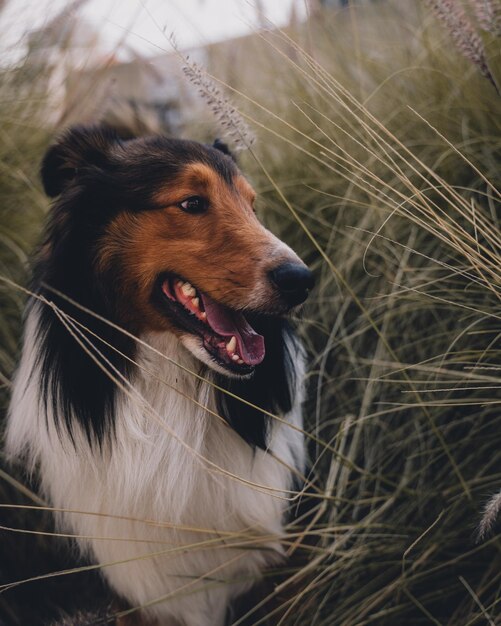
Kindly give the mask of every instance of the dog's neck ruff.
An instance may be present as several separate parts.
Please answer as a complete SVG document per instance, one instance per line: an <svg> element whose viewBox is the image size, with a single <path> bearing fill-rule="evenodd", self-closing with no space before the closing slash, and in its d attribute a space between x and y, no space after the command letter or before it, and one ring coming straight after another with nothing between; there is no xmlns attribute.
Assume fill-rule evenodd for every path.
<svg viewBox="0 0 501 626"><path fill-rule="evenodd" d="M240 424L241 434L231 427L233 401L221 401L211 383L217 378L204 369L205 382L189 372L200 372L200 364L171 333L153 334L141 338L155 350L140 345L134 358L137 363L132 376L117 375L119 385L114 393L113 414L107 422L113 426L97 447L91 444L78 419L73 422L71 432L62 427L58 393L51 402L45 402L41 392L42 368L47 364L41 356L46 347L40 329L40 304L30 308L26 324L23 354L15 380L7 432L7 450L12 457L21 457L40 473L42 489L56 508L86 513L63 513L60 522L76 534L87 538L78 540L81 549L103 566L103 574L113 588L133 606L150 604L146 613L164 623L173 618L188 626L220 626L230 599L250 586L259 576L263 568L281 559L282 522L295 472L303 472L304 460L300 413L301 391L295 394L285 420L291 424L270 420L265 449L246 442L245 429L252 426ZM288 344L297 380L303 379L303 358L287 335L276 340ZM220 417L222 405L230 414Z"/></svg>

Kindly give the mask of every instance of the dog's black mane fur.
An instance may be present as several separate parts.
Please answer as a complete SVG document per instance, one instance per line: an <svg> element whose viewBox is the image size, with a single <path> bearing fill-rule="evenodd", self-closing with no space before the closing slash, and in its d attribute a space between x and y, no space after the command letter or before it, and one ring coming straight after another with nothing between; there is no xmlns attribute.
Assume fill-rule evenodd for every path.
<svg viewBox="0 0 501 626"><path fill-rule="evenodd" d="M38 358L42 373L42 399L47 409L51 409L58 428L66 428L71 435L75 418L81 425L91 444L101 445L107 436L112 436L114 425L116 384L100 367L110 372L114 378L129 380L134 371L131 361L135 356L135 341L71 302L72 301L114 324L122 325L121 312L116 309L114 295L121 286L109 276L104 285L97 282L93 268L96 243L111 219L118 211L141 211L157 208L152 204L151 190L166 182L186 163L200 161L208 164L229 182L237 169L225 146L220 142L210 147L193 142L158 136L124 142L110 129L77 127L67 132L46 154L41 171L44 187L48 195L57 199L53 204L44 242L40 248L35 266L32 291L53 303L77 324L71 329L80 335L81 346L52 308L33 299L28 306L40 308L38 335L41 348ZM293 334L286 320L262 317L251 320L257 331L265 336L266 357L250 380L233 380L217 375L220 386L271 413L290 411L292 403L292 390L295 386L293 356L288 352L286 337L293 346ZM262 412L218 390L218 408L237 433L250 445L265 448L269 418ZM126 329L135 335L135 328Z"/></svg>

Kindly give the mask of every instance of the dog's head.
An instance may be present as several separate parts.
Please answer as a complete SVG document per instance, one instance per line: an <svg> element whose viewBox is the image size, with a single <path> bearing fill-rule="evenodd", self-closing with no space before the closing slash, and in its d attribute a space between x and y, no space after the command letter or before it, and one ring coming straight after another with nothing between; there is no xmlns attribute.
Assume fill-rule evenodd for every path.
<svg viewBox="0 0 501 626"><path fill-rule="evenodd" d="M259 223L253 208L255 193L224 145L216 142L212 148L195 142L158 136L122 142L113 132L100 128L74 128L48 151L42 166L42 177L47 195L59 198L54 207L50 237L46 242L45 254L50 257L64 235L68 264L81 264L91 283L88 288L99 292L118 321L133 332L168 331L176 334L182 342L198 359L225 375L248 376L263 361L266 349L264 338L253 329L247 317L258 315L274 316L285 314L305 300L313 284L312 274L293 251ZM82 280L78 273L64 282L71 293L71 281ZM59 275L72 272L72 266L53 269Z"/></svg>

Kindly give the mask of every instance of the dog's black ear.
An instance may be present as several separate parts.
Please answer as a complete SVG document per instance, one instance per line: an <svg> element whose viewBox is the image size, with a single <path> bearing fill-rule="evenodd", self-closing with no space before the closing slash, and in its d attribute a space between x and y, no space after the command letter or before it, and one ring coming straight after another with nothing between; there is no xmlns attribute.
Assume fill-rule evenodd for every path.
<svg viewBox="0 0 501 626"><path fill-rule="evenodd" d="M223 142L218 138L216 138L212 146L212 147L229 156L234 161L236 161L235 157L230 150L227 144Z"/></svg>
<svg viewBox="0 0 501 626"><path fill-rule="evenodd" d="M78 174L79 170L89 167L105 168L109 161L110 151L113 145L119 143L119 138L114 130L106 127L91 127L77 126L66 131L54 145L49 148L42 162L41 171L41 176L45 192L50 197L55 197L61 194L65 188Z"/></svg>

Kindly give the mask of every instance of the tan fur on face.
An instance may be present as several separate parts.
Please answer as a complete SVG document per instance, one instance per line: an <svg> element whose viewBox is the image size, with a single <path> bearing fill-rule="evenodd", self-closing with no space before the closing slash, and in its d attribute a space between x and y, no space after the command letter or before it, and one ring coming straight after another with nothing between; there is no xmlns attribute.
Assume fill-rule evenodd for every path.
<svg viewBox="0 0 501 626"><path fill-rule="evenodd" d="M98 254L98 269L104 271L112 264L119 267L121 292L128 307L132 322L138 330L175 330L167 319L152 305L151 298L156 278L164 271L180 275L216 300L234 309L258 309L264 306L264 296L271 302L276 295L267 277L268 270L282 260L291 260L293 253L259 223L252 208L255 192L242 175L237 174L230 185L210 167L202 163L191 163L175 179L167 183L154 196L159 208L138 213L122 212L111 222L103 239ZM200 214L188 214L179 207L179 203L192 196L202 196L208 200L208 211ZM262 293L261 301L256 301L256 292Z"/></svg>

